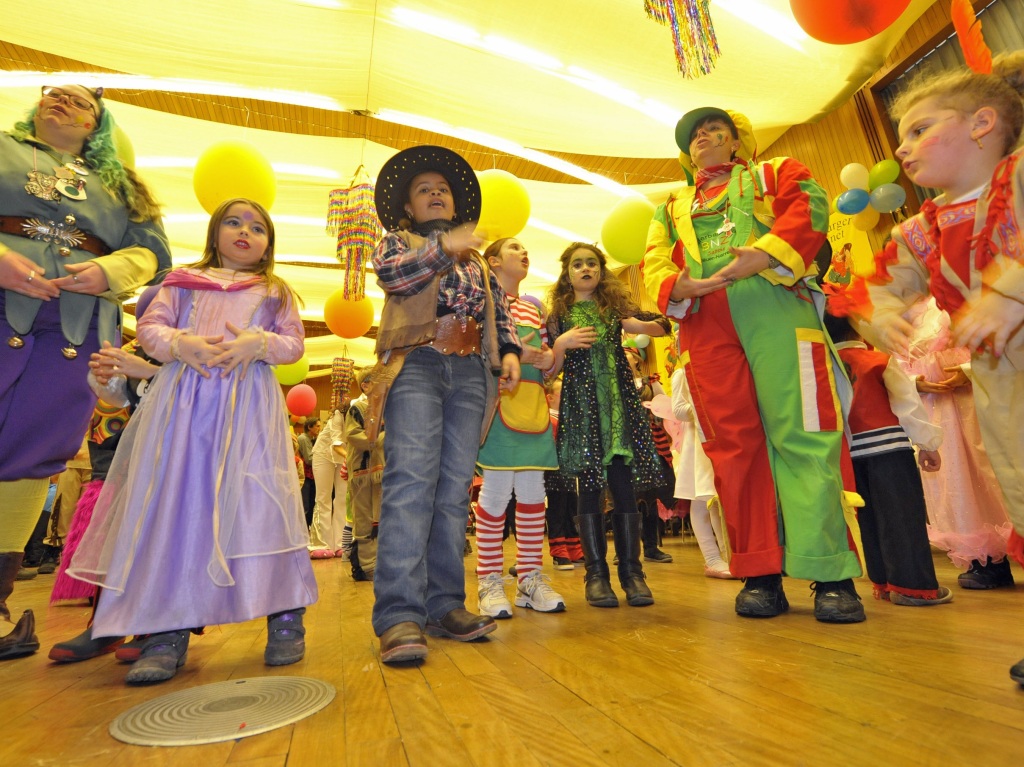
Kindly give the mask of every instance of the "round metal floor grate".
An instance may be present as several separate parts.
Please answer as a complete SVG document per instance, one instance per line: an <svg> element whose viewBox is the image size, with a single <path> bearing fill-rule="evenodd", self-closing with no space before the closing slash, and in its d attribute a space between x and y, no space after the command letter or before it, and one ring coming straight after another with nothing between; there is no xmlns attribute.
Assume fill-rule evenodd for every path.
<svg viewBox="0 0 1024 767"><path fill-rule="evenodd" d="M323 681L300 677L267 677L227 681L184 690L158 698L136 706L117 717L108 728L112 736L125 743L150 746L180 746L213 743L255 735L296 722L322 709L335 698L335 688Z"/></svg>

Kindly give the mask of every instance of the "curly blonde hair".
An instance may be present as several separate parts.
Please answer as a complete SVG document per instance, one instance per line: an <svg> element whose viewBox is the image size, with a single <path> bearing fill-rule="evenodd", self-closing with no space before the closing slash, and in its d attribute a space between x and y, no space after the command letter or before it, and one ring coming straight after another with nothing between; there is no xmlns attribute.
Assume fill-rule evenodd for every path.
<svg viewBox="0 0 1024 767"><path fill-rule="evenodd" d="M1024 51L1016 51L995 57L991 74L980 74L967 69L921 77L896 99L890 111L894 118L901 119L912 106L926 99L934 98L941 107L969 115L986 106L994 108L999 116L1003 142L1003 155L1008 154L1017 146L1024 128Z"/></svg>

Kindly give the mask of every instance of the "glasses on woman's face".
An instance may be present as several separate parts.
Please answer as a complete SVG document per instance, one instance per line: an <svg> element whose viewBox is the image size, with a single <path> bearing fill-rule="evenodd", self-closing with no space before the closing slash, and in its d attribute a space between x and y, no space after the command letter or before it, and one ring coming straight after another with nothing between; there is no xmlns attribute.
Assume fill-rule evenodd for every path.
<svg viewBox="0 0 1024 767"><path fill-rule="evenodd" d="M56 87L44 86L42 89L42 96L56 100L64 99L73 106L78 109L92 112L94 116L98 116L94 105L86 99Z"/></svg>

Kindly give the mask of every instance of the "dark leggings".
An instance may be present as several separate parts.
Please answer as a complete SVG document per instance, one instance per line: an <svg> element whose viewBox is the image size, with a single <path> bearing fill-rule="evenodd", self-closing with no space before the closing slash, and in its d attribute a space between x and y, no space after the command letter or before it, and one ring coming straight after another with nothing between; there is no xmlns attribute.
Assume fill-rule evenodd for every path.
<svg viewBox="0 0 1024 767"><path fill-rule="evenodd" d="M615 457L606 469L606 475L615 510L619 513L637 513L636 495L633 486L631 468L627 465L622 457ZM602 489L581 491L578 498L578 511L579 515L588 514L599 514L601 510L601 502Z"/></svg>

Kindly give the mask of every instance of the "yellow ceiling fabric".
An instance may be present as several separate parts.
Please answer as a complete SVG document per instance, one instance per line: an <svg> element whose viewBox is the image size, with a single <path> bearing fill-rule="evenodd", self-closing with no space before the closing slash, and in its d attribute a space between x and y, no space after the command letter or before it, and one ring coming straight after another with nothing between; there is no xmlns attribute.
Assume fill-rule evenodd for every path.
<svg viewBox="0 0 1024 767"><path fill-rule="evenodd" d="M685 110L715 103L749 116L762 152L791 125L813 119L855 92L932 0L914 0L898 22L876 38L852 46L830 46L805 38L796 50L725 9L726 0L710 2L721 55L712 73L692 81L679 74L664 28L647 20L639 0L516 0L346 0L338 11L282 0L177 0L165 3L94 0L70 33L58 33L38 20L65 18L67 2L36 0L30 13L5 13L0 39L107 70L157 77L191 78L253 88L311 92L331 100L342 110L396 110L497 136L543 152L618 157L627 170L630 158L675 158L674 125ZM336 238L326 233L326 198L362 163L372 179L390 156L409 145L408 129L395 127L387 136L338 136L290 132L299 111L283 108L273 131L218 123L218 96L196 97L194 118L112 101L107 104L132 142L139 171L163 203L175 264L198 258L208 219L192 191L192 162L208 145L224 140L249 141L274 165L279 188L273 212L282 274L306 300L305 319L317 319L325 298L344 284L335 257ZM620 197L587 184L558 184L525 180L531 201L531 222L519 236L531 254L531 275L523 291L541 297L558 270L557 258L569 238L597 241L604 218ZM401 7L459 24L476 36L459 42L409 29L395 15ZM307 352L313 364L330 365L344 344L360 365L370 359L373 341L308 338ZM38 96L38 86L8 88L0 71L0 127L8 128ZM637 190L657 203L682 180L683 174ZM759 0L759 6L791 19L788 0ZM379 309L382 298L370 271L365 291ZM541 56L545 66L523 63L524 47ZM477 171L490 167L483 152L473 160ZM629 185L628 175L613 179Z"/></svg>

